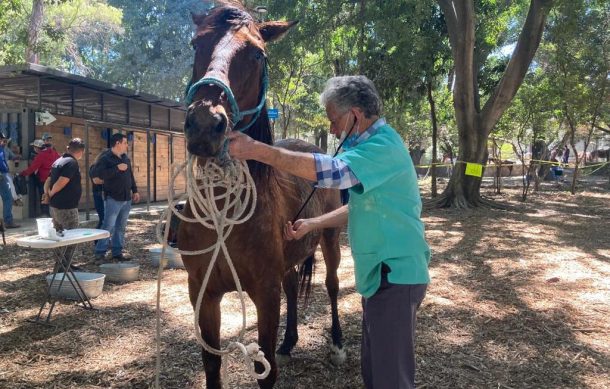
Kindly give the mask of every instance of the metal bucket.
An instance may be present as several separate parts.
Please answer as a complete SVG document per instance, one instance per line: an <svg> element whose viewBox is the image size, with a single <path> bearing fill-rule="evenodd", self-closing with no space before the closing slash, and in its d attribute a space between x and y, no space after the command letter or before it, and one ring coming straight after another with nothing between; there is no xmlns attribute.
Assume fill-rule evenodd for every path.
<svg viewBox="0 0 610 389"><path fill-rule="evenodd" d="M124 262L122 263L107 263L100 265L100 271L105 274L108 281L117 282L129 282L134 281L139 279L139 273L140 265L132 262Z"/></svg>
<svg viewBox="0 0 610 389"><path fill-rule="evenodd" d="M86 296L90 299L97 297L102 293L104 282L106 275L99 273L73 272L76 278ZM79 300L79 295L68 278L73 278L69 273L64 279L64 273L57 273L50 289L50 295L73 300ZM47 285L51 285L53 274L50 274L46 276ZM76 285L74 279L72 282Z"/></svg>
<svg viewBox="0 0 610 389"><path fill-rule="evenodd" d="M172 268L184 268L184 265L182 261L181 255L177 253L171 247L167 247L166 250L163 263L163 268L167 267ZM152 264L154 267L158 267L161 255L162 248L150 248L149 251Z"/></svg>

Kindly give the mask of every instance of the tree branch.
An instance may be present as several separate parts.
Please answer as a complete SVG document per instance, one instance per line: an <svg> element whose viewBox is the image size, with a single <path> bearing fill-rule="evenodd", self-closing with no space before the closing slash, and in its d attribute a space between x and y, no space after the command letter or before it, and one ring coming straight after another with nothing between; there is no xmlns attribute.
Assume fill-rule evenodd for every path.
<svg viewBox="0 0 610 389"><path fill-rule="evenodd" d="M531 0L530 6L527 17L519 37L518 41L503 77L486 103L483 109L481 125L484 131L489 133L509 105L515 95L525 76L532 60L540 43L545 23L546 17L552 6L553 0Z"/></svg>
<svg viewBox="0 0 610 389"><path fill-rule="evenodd" d="M594 127L599 130L606 133L610 134L610 130L609 128L605 128L600 126L596 124Z"/></svg>

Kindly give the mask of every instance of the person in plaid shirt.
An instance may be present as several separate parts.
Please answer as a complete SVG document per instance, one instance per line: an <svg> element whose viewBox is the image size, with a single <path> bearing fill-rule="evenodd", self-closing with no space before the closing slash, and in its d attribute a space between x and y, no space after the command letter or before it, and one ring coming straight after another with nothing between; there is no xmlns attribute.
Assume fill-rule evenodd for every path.
<svg viewBox="0 0 610 389"><path fill-rule="evenodd" d="M420 217L421 203L415 169L401 137L381 116L382 103L373 83L364 76L331 77L320 97L330 121L330 132L339 138L347 138L343 144L343 151L334 158L324 154L295 152L258 142L239 132L231 132L229 150L231 156L238 159L253 159L313 182L319 187L342 189L349 188L349 202L336 210L314 218L297 220L294 224L287 222L284 233L286 239L300 239L312 230L348 225L348 234L354 260L356 288L362 296L363 320L361 347L361 372L365 386L370 389L398 389L415 387L415 334L416 312L423 300L430 279L428 269L430 250L424 236L424 227Z"/></svg>

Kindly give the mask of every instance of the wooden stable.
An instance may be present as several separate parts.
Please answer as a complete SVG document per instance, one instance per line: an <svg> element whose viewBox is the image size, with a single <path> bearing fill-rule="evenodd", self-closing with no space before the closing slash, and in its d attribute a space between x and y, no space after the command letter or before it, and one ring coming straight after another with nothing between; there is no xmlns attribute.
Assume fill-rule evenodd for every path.
<svg viewBox="0 0 610 389"><path fill-rule="evenodd" d="M75 137L83 138L87 146L85 155L80 162L83 191L80 207L85 210L93 209L93 204L88 169L100 152L109 146L110 135L117 132L127 134L130 144L128 153L131 160L138 189L143 201L147 203L168 200L169 186L172 165L186 161L186 146L182 128L185 114L181 103L134 91L83 77L72 75L37 65L25 65L0 67L0 129L10 135L25 160L30 152L29 144L46 133L52 135L54 148L61 154L65 152L68 142ZM24 207L14 207L15 219L37 216L37 197L29 195ZM25 169L30 161L10 164L11 172L15 174ZM180 177L175 186L177 194L185 191L185 181ZM42 113L50 113L56 119L47 124ZM29 193L37 193L31 183Z"/></svg>

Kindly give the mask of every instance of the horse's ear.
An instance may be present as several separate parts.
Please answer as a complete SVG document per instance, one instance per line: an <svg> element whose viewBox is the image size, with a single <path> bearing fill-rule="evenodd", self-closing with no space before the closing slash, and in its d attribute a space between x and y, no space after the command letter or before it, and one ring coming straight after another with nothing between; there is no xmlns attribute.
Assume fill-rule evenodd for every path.
<svg viewBox="0 0 610 389"><path fill-rule="evenodd" d="M299 22L297 21L290 21L286 22L280 21L271 21L267 22L263 22L258 25L260 33L262 37L265 42L271 42L276 41L282 38L288 31L291 28Z"/></svg>
<svg viewBox="0 0 610 389"><path fill-rule="evenodd" d="M200 26L207 15L205 14L196 14L192 12L191 11L191 16L194 24L198 26Z"/></svg>

